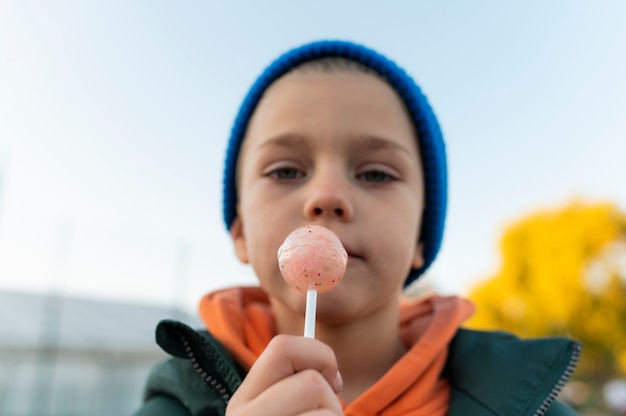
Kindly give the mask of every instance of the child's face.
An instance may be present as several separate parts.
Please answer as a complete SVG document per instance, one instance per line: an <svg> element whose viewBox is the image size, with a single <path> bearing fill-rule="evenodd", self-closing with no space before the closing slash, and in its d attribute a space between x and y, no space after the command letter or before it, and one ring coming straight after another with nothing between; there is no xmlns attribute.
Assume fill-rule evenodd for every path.
<svg viewBox="0 0 626 416"><path fill-rule="evenodd" d="M331 228L339 237L349 253L347 272L342 282L330 291L319 296L318 320L336 323L366 315L384 306L395 305L410 267L419 268L423 262L418 236L423 208L423 176L418 148L411 123L398 96L388 85L373 76L354 72L325 73L321 72L293 72L276 81L266 92L251 119L238 162L238 189L239 199L237 217L231 229L237 255L242 261L251 263L263 287L279 310L299 316L304 314L304 295L287 286L279 272L276 253L287 234L301 225L316 224Z"/></svg>

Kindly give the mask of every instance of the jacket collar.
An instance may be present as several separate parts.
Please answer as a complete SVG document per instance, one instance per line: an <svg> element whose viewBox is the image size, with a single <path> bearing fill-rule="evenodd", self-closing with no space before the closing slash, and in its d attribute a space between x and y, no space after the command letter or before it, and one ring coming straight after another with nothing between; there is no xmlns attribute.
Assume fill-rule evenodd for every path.
<svg viewBox="0 0 626 416"><path fill-rule="evenodd" d="M485 414L486 408L495 415L519 416L526 415L543 415L572 373L577 363L581 347L577 342L564 338L549 338L522 340L508 333L475 331L462 329L457 333L450 346L448 363L444 374L450 379L453 388L450 403L450 414Z"/></svg>

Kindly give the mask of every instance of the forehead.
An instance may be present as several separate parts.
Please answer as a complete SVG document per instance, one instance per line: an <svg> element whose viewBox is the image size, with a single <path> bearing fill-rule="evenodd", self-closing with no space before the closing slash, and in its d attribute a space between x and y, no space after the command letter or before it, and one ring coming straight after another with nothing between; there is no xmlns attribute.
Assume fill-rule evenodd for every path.
<svg viewBox="0 0 626 416"><path fill-rule="evenodd" d="M389 136L401 138L409 136L409 140L416 146L416 139L413 126L403 102L393 88L377 76L352 70L330 72L318 71L293 71L279 79L265 91L249 122L244 145L251 139L255 140L264 136L307 132L313 135L336 134L349 132L354 135L372 135L385 137Z"/></svg>

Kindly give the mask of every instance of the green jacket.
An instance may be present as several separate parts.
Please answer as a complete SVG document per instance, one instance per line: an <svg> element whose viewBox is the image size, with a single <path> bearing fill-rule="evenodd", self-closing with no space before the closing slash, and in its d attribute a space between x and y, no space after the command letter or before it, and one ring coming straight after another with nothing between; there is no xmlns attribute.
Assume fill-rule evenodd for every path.
<svg viewBox="0 0 626 416"><path fill-rule="evenodd" d="M558 416L577 415L574 411L554 399L571 374L577 362L581 348L578 343L564 338L551 338L531 340L521 340L513 335L501 332L485 332L460 329L451 344L445 374L452 384L449 415L464 415L518 416L535 415ZM158 344L174 358L161 363L153 369L148 380L143 406L134 416L220 415L224 415L227 402L241 382L245 374L219 342L206 331L198 332L179 322L167 320L157 326L156 336Z"/></svg>

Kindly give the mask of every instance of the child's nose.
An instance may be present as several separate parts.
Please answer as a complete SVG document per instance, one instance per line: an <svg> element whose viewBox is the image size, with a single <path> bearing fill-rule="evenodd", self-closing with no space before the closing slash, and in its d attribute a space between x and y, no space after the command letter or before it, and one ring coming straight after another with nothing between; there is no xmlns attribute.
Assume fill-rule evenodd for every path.
<svg viewBox="0 0 626 416"><path fill-rule="evenodd" d="M304 207L304 214L307 219L315 219L321 217L334 218L343 221L348 221L352 219L353 213L353 207L349 197L349 184L344 180L338 179L335 177L329 177L312 181L311 186L311 191Z"/></svg>

